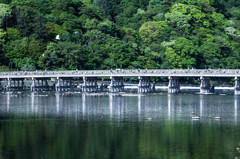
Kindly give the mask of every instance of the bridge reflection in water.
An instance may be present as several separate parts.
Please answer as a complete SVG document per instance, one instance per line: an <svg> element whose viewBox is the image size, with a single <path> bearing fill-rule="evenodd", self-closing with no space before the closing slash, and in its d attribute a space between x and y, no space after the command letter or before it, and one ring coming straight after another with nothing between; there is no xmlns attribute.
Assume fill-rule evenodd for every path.
<svg viewBox="0 0 240 159"><path fill-rule="evenodd" d="M34 158L34 156L43 156L43 158L56 158L56 156L63 158L93 158L93 156L105 156L105 158L127 158L133 154L132 158L177 158L194 158L192 153L197 158L216 158L216 156L223 158L234 158L239 139L240 121L238 117L240 96L226 95L222 96L218 95L150 94L138 93L140 94L127 94L107 93L103 94L93 93L62 93L48 94L31 92L33 93L0 93L1 136L0 145L3 145L0 158L11 158L11 155L23 158ZM192 112L201 118L198 120L191 120ZM118 155L124 153L124 155L117 157L112 157L113 152ZM214 116L220 116L221 120L215 120Z"/></svg>
<svg viewBox="0 0 240 159"><path fill-rule="evenodd" d="M125 78L133 77L137 77L139 81L137 88L139 93L153 92L155 91L156 83L153 81L151 81L151 77L167 77L169 81L167 88L169 93L178 93L181 89L180 78L185 77L192 78L190 77L198 78L201 83L199 88L201 94L206 94L210 93L214 91L214 87L211 83L211 78L235 78L235 85L234 90L235 94L240 94L240 70L233 70L211 69L192 69L170 70L139 70L124 70L119 69L115 70L87 70L65 71L49 71L15 72L4 72L0 73L0 90L5 91L21 91L25 90L38 91L55 91L60 92L71 91L94 92L108 91L111 92L123 92L126 85ZM107 84L103 82L103 77L105 79L107 78L111 81Z"/></svg>
<svg viewBox="0 0 240 159"><path fill-rule="evenodd" d="M47 94L31 93L21 94L8 93L0 95L0 99L3 105L0 109L0 113L17 116L21 116L21 115L45 118L54 117L68 118L78 120L93 120L91 119L102 120L109 119L109 121L113 121L119 123L123 121L138 121L151 120L155 121L157 120L162 121L189 120L193 116L198 116L202 122L204 120L211 123L215 117L221 117L221 121L226 120L233 120L237 125L238 119L239 103L240 101L239 96L224 96L216 95L218 96L194 95L191 94L187 95L182 94L178 95L172 94L165 95L155 94L116 94L112 93L108 94L91 94L87 93L75 94L58 93L52 94ZM229 118L230 115L233 119Z"/></svg>

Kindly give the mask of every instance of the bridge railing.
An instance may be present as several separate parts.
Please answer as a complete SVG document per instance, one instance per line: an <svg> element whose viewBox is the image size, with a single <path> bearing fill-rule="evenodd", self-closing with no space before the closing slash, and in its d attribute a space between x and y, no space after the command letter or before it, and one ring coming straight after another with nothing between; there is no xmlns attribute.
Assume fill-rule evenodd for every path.
<svg viewBox="0 0 240 159"><path fill-rule="evenodd" d="M24 71L4 72L0 72L0 76L32 76L36 75L40 76L61 75L88 75L108 75L110 74L115 75L119 75L123 74L128 75L147 74L151 75L151 74L155 75L158 74L177 75L199 75L240 75L240 69L140 69L130 70L132 69L126 70L120 69L117 69L113 70L83 70L63 71Z"/></svg>

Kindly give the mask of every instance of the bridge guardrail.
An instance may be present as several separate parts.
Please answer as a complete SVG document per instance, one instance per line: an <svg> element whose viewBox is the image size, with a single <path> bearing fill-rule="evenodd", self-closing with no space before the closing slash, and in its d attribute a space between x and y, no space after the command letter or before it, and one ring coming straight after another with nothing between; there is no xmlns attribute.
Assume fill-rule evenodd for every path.
<svg viewBox="0 0 240 159"><path fill-rule="evenodd" d="M161 75L165 74L174 76L175 75L203 75L201 76L208 75L235 75L240 75L240 69L172 69L147 69L127 70L118 69L114 70L83 70L63 71L26 71L4 72L0 72L0 77L3 76L9 76L7 77L16 76L48 76L55 75L53 76L70 75L77 75L81 76L92 75L118 75L122 74L127 75L145 75L143 74L154 75L161 74Z"/></svg>

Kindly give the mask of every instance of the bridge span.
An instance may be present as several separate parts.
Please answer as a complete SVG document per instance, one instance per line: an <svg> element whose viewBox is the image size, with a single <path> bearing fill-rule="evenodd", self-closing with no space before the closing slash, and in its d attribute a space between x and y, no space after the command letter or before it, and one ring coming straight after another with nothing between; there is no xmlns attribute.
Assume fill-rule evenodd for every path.
<svg viewBox="0 0 240 159"><path fill-rule="evenodd" d="M4 91L24 90L27 83L31 83L30 86L31 91L73 91L75 86L73 83L73 79L78 78L83 78L83 83L81 86L81 91L86 92L94 92L103 90L103 84L99 85L98 79L101 78L107 77L111 79L111 82L109 86L109 92L119 92L124 91L124 78L129 77L138 77L139 81L138 88L138 92L150 92L155 90L155 83L151 84L150 77L168 77L169 81L168 88L168 93L177 93L180 91L180 87L179 78L184 77L198 77L201 81L200 89L200 93L210 93L211 91L210 78L217 77L221 78L226 77L231 78L235 78L235 94L240 94L240 69L145 69L129 70L118 69L114 70L85 70L63 71L28 71L6 72L1 72L0 75L1 84L0 85L0 89ZM52 85L48 84L52 82Z"/></svg>

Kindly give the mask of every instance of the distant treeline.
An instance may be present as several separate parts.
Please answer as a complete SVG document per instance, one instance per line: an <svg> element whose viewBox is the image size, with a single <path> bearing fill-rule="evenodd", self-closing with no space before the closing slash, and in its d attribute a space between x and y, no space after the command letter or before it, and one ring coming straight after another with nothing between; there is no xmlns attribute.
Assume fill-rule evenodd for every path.
<svg viewBox="0 0 240 159"><path fill-rule="evenodd" d="M9 69L30 70L40 69L46 70L103 69L112 69L119 68L123 69L142 68L154 69L161 68L240 68L240 1L236 0L0 0L0 64L1 68L8 67Z"/></svg>

